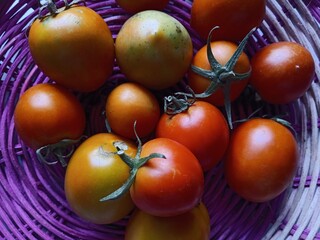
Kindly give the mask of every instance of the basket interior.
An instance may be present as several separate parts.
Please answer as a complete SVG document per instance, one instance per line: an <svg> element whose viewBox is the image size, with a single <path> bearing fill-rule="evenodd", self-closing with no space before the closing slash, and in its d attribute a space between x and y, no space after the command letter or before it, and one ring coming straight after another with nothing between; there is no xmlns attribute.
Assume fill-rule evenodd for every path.
<svg viewBox="0 0 320 240"><path fill-rule="evenodd" d="M316 75L309 91L298 100L290 104L282 106L265 105L253 100L251 93L246 93L233 104L233 119L242 119L262 106L261 114L286 115L296 131L300 150L300 165L293 183L285 193L270 202L257 204L244 201L229 189L224 178L221 164L206 174L205 191L203 200L207 207L211 218L211 239L283 239L291 237L295 239L320 239L320 179L319 130L320 120L319 116L320 106L320 68L319 64L320 48L319 30L320 4L318 0L294 0L274 1L269 0L267 6L267 15L263 23L250 39L246 51L250 57L260 48L270 43L280 41L296 41L307 47L314 57L316 64ZM10 1L0 1L0 106L1 110L0 131L0 239L123 239L127 217L116 223L107 225L95 225L84 221L74 214L69 207L64 196L63 183L65 169L58 165L48 166L38 161L34 151L26 147L17 135L13 120L13 112L19 96L32 85L50 81L38 68L34 63L29 52L27 40L29 26L38 14L39 4L37 0L25 1ZM124 77L115 64L113 74L103 87L95 92L77 95L87 112L88 122L86 130L87 135L106 131L102 114L104 102L109 91L120 82L125 81ZM130 16L112 0L98 1L86 1L86 5L100 14L105 19L115 39L124 21ZM205 44L189 26L191 2L187 0L171 0L164 11L178 19L188 30L192 38L195 52ZM183 87L183 82L178 84L177 88Z"/></svg>

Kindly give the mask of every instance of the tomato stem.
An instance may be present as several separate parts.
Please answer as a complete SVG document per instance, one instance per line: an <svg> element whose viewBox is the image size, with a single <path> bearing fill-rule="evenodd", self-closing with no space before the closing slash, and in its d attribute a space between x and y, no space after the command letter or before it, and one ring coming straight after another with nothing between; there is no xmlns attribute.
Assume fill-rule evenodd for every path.
<svg viewBox="0 0 320 240"><path fill-rule="evenodd" d="M125 183L119 188L110 194L100 199L100 202L117 199L124 195L130 188L134 182L137 173L140 167L141 167L151 159L156 158L164 158L166 157L162 154L158 153L153 153L146 157L141 158L142 144L141 140L138 136L136 130L136 122L135 120L134 127L134 132L136 136L138 143L137 153L136 154L134 158L131 157L124 152L128 149L128 148L125 143L117 141L113 143L117 150L116 154L118 154L123 161L129 166L130 170L129 176Z"/></svg>
<svg viewBox="0 0 320 240"><path fill-rule="evenodd" d="M73 153L75 149L75 144L80 142L85 136L82 136L78 139L64 139L54 144L51 144L43 146L36 150L36 154L39 161L49 165L57 164L59 161L63 168L67 166L66 158L67 160ZM54 156L58 160L50 161L48 160L50 156Z"/></svg>
<svg viewBox="0 0 320 240"><path fill-rule="evenodd" d="M249 77L251 73L251 69L245 73L237 73L233 70L236 64L246 45L248 40L251 35L257 28L254 28L248 33L240 43L234 53L225 65L223 66L216 60L211 49L211 43L213 32L219 27L214 27L210 32L207 39L207 54L208 60L210 64L211 69L209 70L203 69L199 67L192 65L191 68L195 73L210 80L211 81L208 87L204 92L193 95L197 98L206 98L213 94L218 88L223 88L224 96L224 103L227 116L228 123L230 128L233 128L231 112L230 89L231 82L236 81L240 81ZM179 92L177 94L189 96L191 95L187 93Z"/></svg>
<svg viewBox="0 0 320 240"><path fill-rule="evenodd" d="M190 100L187 96L183 96L183 98L178 98L176 94L176 96L170 95L171 96L166 96L164 99L164 112L169 115L174 115L188 110L189 107L193 105L196 100L194 97L191 99ZM195 94L192 91L193 95Z"/></svg>

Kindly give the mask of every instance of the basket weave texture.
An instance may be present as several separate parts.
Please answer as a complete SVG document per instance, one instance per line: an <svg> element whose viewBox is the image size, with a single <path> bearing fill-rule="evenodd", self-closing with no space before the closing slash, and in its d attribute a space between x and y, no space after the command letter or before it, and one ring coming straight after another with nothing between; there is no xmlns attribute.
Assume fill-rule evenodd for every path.
<svg viewBox="0 0 320 240"><path fill-rule="evenodd" d="M206 174L205 194L203 200L207 207L211 218L211 239L320 239L320 120L320 68L319 64L320 48L320 0L269 0L267 6L267 16L259 29L251 37L246 51L251 55L264 46L272 42L287 40L299 42L310 50L316 62L316 75L309 91L298 100L285 106L267 106L262 110L266 113L276 114L285 112L289 114L289 119L296 131L300 149L300 165L294 181L286 192L279 197L267 203L256 204L245 201L232 192L226 185L221 165ZM19 96L31 86L43 82L50 81L35 65L29 52L27 41L28 26L37 17L39 4L37 0L23 1L4 0L0 2L0 146L0 239L97 239L112 240L123 239L127 218L111 225L96 225L83 221L70 210L65 198L63 188L64 169L60 165L47 166L37 160L34 151L25 146L16 133L13 118L13 112ZM118 82L125 78L115 65L113 75L99 91L103 94L94 93L78 95L88 114L87 135L105 131L104 120L101 114L106 94ZM100 14L108 24L115 38L123 23L129 16L125 11L118 7L114 0L86 1L86 5ZM180 20L189 31L193 40L195 51L204 44L189 26L190 11L192 2L185 0L171 0L165 11ZM257 108L256 103L241 99L233 105L234 118L244 118Z"/></svg>

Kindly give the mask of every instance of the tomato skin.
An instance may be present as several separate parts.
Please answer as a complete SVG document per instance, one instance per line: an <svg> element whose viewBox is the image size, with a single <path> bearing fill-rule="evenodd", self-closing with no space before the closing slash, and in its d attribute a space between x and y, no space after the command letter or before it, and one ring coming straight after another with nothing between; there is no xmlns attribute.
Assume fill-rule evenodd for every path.
<svg viewBox="0 0 320 240"><path fill-rule="evenodd" d="M208 212L206 206L202 203L201 203L195 207L191 210L183 214L177 216L164 218L162 217L157 217L146 213L140 210L136 210L130 219L125 232L125 240L147 240L151 239L156 240L161 240L165 239L170 240L209 240L210 234L210 220Z"/></svg>
<svg viewBox="0 0 320 240"><path fill-rule="evenodd" d="M188 110L173 116L164 113L161 117L156 130L156 137L164 137L172 139L184 145L193 152L199 161L204 171L207 171L214 167L223 157L227 149L229 141L229 128L225 118L220 110L211 104L203 101L196 101Z"/></svg>
<svg viewBox="0 0 320 240"><path fill-rule="evenodd" d="M231 0L227 1L223 0L194 0L191 11L191 25L205 41L206 40L210 31L214 27L219 26L219 27L214 34L213 40L225 40L235 42L242 40L249 31L255 27L259 26L265 17L266 5L266 0L244 0L240 1L236 0Z"/></svg>
<svg viewBox="0 0 320 240"><path fill-rule="evenodd" d="M154 10L147 10L136 14L129 18L124 24L119 32L115 42L116 58L121 70L129 81L137 82L148 88L156 90L161 90L172 86L179 82L189 69L193 53L193 47L190 35L184 26L177 20L166 13Z"/></svg>
<svg viewBox="0 0 320 240"><path fill-rule="evenodd" d="M66 198L72 210L82 218L90 222L98 224L108 224L119 220L128 214L133 210L134 205L128 192L118 199L111 201L99 202L101 198L116 190L125 182L129 175L129 167L123 162L119 156L113 153L117 151L113 144L114 141L124 141L128 146L127 154L132 157L136 154L136 146L127 140L116 135L107 133L100 133L90 137L79 146L74 153L67 166L65 178L65 190ZM104 155L102 151L106 152Z"/></svg>
<svg viewBox="0 0 320 240"><path fill-rule="evenodd" d="M255 202L266 202L276 197L284 191L293 179L297 169L298 163L298 147L295 139L291 132L284 126L270 119L252 119L242 124L236 128L232 135L226 159L225 169L227 182L232 189L245 199Z"/></svg>
<svg viewBox="0 0 320 240"><path fill-rule="evenodd" d="M236 50L237 49L237 45L231 42L225 41L215 41L210 43L211 49L213 54L216 59L222 66L226 64ZM189 85L195 93L201 93L205 91L208 87L211 81L208 79L197 74L190 69L188 73L188 77ZM207 56L207 46L203 46L195 55L192 61L192 65L199 67L206 70L212 70ZM230 101L234 101L242 92L248 83L249 79L244 79L240 81L236 81L231 83L230 97ZM234 68L234 73L247 73L250 69L250 61L247 55L243 52L240 56ZM204 99L214 105L219 106L223 106L225 101L224 100L224 95L223 90L224 89L220 88L210 96Z"/></svg>
<svg viewBox="0 0 320 240"><path fill-rule="evenodd" d="M149 156L152 153L162 153L167 159L159 158L152 158L138 170L135 180L130 189L131 196L133 201L138 208L152 215L165 217L178 215L191 210L194 206L200 202L204 187L204 176L200 164L192 152L183 145L170 139L164 138L156 138L145 143L142 147L141 157Z"/></svg>
<svg viewBox="0 0 320 240"><path fill-rule="evenodd" d="M120 7L121 7L125 10L130 13L135 13L146 10L163 10L166 6L168 4L169 0L156 0L158 1L142 0L135 1L129 0L116 0L116 1Z"/></svg>
<svg viewBox="0 0 320 240"><path fill-rule="evenodd" d="M138 84L130 82L126 82L118 86L112 90L107 99L105 107L107 120L112 131L127 138L136 139L134 131L134 123L136 120L136 129L138 136L142 138L150 135L154 130L160 117L160 106L155 96L148 89Z"/></svg>
<svg viewBox="0 0 320 240"><path fill-rule="evenodd" d="M68 9L61 12L53 16L46 17L42 20L38 19L31 25L28 38L31 55L38 66L49 78L66 87L77 91L90 92L99 89L112 73L115 55L114 50L114 42L110 31L107 25L101 16L89 8L82 6L73 6Z"/></svg>
<svg viewBox="0 0 320 240"><path fill-rule="evenodd" d="M41 83L31 87L25 92L22 95L18 101L14 113L14 117L15 127L20 137L26 145L33 149L37 149L43 146L56 143L64 139L78 139L84 132L86 120L84 110L77 98L70 92L64 88L55 84Z"/></svg>
<svg viewBox="0 0 320 240"><path fill-rule="evenodd" d="M250 79L250 83L256 90L263 100L273 104L285 104L293 101L299 98L307 91L311 84L315 73L315 64L311 54L307 49L298 43L290 42L276 42L268 45L255 54L251 60L252 72Z"/></svg>

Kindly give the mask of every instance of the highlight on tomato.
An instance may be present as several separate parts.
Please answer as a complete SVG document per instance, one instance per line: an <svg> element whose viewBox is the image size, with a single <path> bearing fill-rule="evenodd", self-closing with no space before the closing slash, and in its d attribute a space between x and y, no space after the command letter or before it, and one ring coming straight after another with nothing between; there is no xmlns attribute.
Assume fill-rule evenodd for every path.
<svg viewBox="0 0 320 240"><path fill-rule="evenodd" d="M146 88L139 84L131 82L125 82L115 87L110 93L107 98L105 106L106 120L109 126L109 130L117 134L131 139L135 139L134 124L136 121L136 133L142 138L150 136L153 132L160 118L160 107L157 99L153 93Z"/></svg>
<svg viewBox="0 0 320 240"><path fill-rule="evenodd" d="M163 137L172 139L184 145L193 152L201 164L203 171L208 171L218 164L223 157L227 149L229 141L229 128L226 119L220 110L213 105L204 101L198 100L180 99L174 96L169 96L165 98L167 108L161 117L156 129L156 137Z"/></svg>
<svg viewBox="0 0 320 240"><path fill-rule="evenodd" d="M285 41L272 43L264 47L254 55L251 61L252 71L250 79L250 83L264 101L273 104L286 104L296 100L304 94L309 88L312 83L313 78L315 74L315 62L310 52L305 47L298 43Z"/></svg>
<svg viewBox="0 0 320 240"><path fill-rule="evenodd" d="M159 10L159 11L163 10L166 6L168 4L169 0L156 0L158 1L150 0L138 0L134 1L130 0L116 0L116 3L125 10L130 13L135 13L147 10Z"/></svg>
<svg viewBox="0 0 320 240"><path fill-rule="evenodd" d="M64 186L66 198L71 210L84 220L97 224L107 224L115 222L126 216L133 210L134 206L129 192L125 193L116 200L105 202L100 201L101 198L111 193L124 184L129 175L130 168L124 163L116 152L115 143L126 146L126 154L133 157L137 150L135 144L126 139L110 133L99 133L88 138L78 147L72 156L67 166Z"/></svg>
<svg viewBox="0 0 320 240"><path fill-rule="evenodd" d="M191 38L187 30L178 20L166 13L155 10L146 10L138 13L132 16L125 22L120 30L115 42L116 59L122 73L126 76L129 81L133 81L153 90L161 90L175 85L184 77L190 66L193 54L193 47Z"/></svg>
<svg viewBox="0 0 320 240"><path fill-rule="evenodd" d="M194 30L204 39L206 39L210 31L214 27L219 26L215 34L215 41L221 40L235 42L241 41L251 29L260 26L265 16L266 8L266 0L227 0L229 1L221 0L194 0L192 4L190 23Z"/></svg>
<svg viewBox="0 0 320 240"><path fill-rule="evenodd" d="M210 219L208 211L205 205L201 202L189 211L183 214L177 216L169 217L160 217L154 216L137 209L130 218L125 230L125 240L147 240L151 239L156 240L175 240L179 239L184 240L210 240Z"/></svg>
<svg viewBox="0 0 320 240"><path fill-rule="evenodd" d="M102 17L93 10L85 6L67 4L64 8L58 9L52 0L48 0L46 6L49 11L49 15L40 16L32 23L29 31L28 40L31 54L33 59L37 65L48 77L64 87L83 92L90 92L96 90L101 87L112 73L115 56L114 51L114 43L110 29Z"/></svg>
<svg viewBox="0 0 320 240"><path fill-rule="evenodd" d="M130 175L126 183L117 190L101 199L100 201L112 201L119 198L125 193L129 191L135 205L141 210L154 216L165 217L175 216L187 212L197 205L201 200L204 189L204 176L199 162L191 151L183 145L177 142L167 138L156 138L149 141L141 146L141 142L138 137L139 142L137 154L134 158L127 156L125 149L118 147L118 153L124 162L130 166Z"/></svg>
<svg viewBox="0 0 320 240"><path fill-rule="evenodd" d="M14 111L14 118L15 128L19 136L27 146L35 150L46 149L49 151L63 151L67 146L75 143L83 134L85 129L86 119L85 113L83 107L75 95L63 87L56 84L46 83L41 83L28 88L20 97ZM65 165L62 158L60 158L61 163ZM45 161L47 160L41 157L41 160Z"/></svg>
<svg viewBox="0 0 320 240"><path fill-rule="evenodd" d="M280 195L289 185L293 180L297 169L299 157L298 152L298 146L294 136L288 128L272 119L256 118L247 121L239 125L234 131L232 135L227 153L225 164L225 172L227 183L236 193L248 201L257 202L265 202L273 199Z"/></svg>

